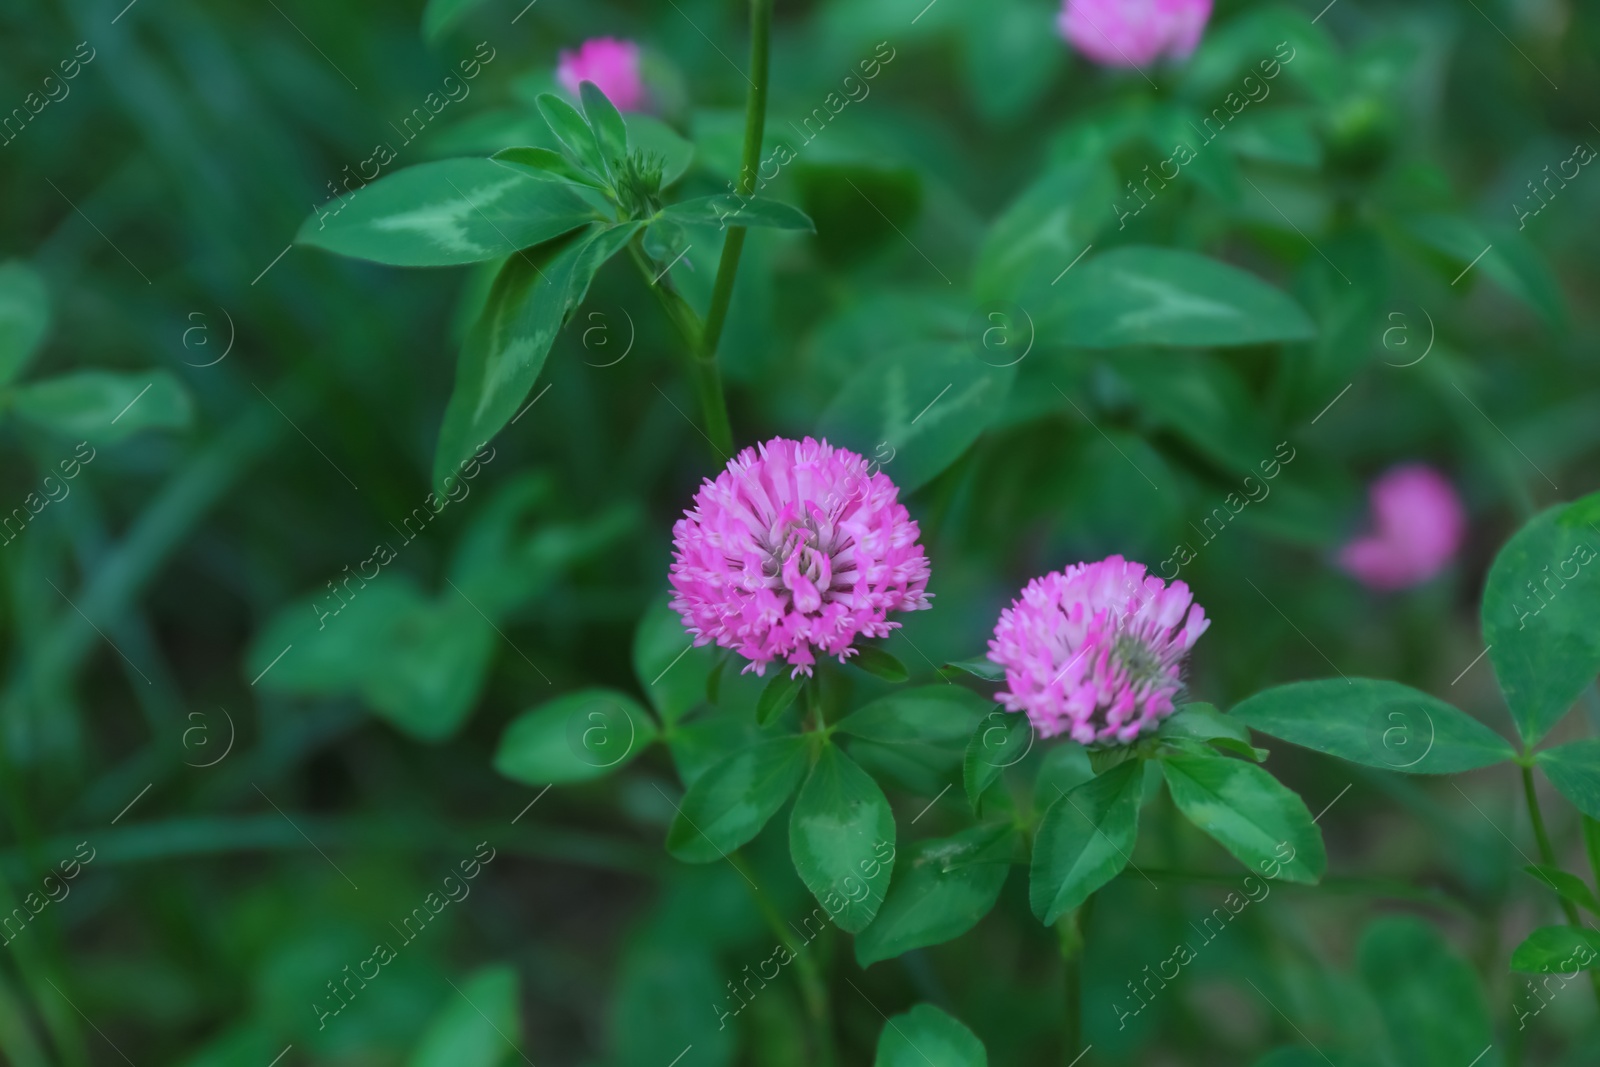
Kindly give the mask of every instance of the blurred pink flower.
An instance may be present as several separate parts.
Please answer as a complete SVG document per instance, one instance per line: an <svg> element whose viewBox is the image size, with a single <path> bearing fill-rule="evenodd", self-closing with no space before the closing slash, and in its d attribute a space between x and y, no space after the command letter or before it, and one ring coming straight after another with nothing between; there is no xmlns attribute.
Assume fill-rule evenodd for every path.
<svg viewBox="0 0 1600 1067"><path fill-rule="evenodd" d="M1196 49L1212 10L1212 0L1066 0L1057 23L1060 34L1088 58L1100 65L1134 67L1149 63L1165 55L1173 59L1185 59Z"/></svg>
<svg viewBox="0 0 1600 1067"><path fill-rule="evenodd" d="M1097 563L1080 563L1032 580L998 619L988 658L1005 669L1007 687L995 695L1009 711L1024 711L1044 738L1065 733L1082 744L1131 742L1174 711L1173 696L1182 688L1181 671L1186 654L1211 624L1183 581L1167 584L1140 565L1116 555Z"/></svg>
<svg viewBox="0 0 1600 1067"><path fill-rule="evenodd" d="M1373 483L1368 493L1376 531L1345 545L1338 556L1340 567L1370 587L1389 590L1417 585L1431 578L1447 565L1459 548L1465 534L1466 518L1460 499L1450 482L1433 468L1420 464L1408 464L1391 469Z"/></svg>
<svg viewBox="0 0 1600 1067"><path fill-rule="evenodd" d="M790 676L811 672L814 648L845 661L857 636L884 637L900 623L887 621L888 612L928 609L928 563L919 540L919 526L898 501L898 487L860 455L808 438L798 442L780 437L741 452L714 481L703 481L692 506L674 526L673 606L697 644L735 649L758 675L777 657L794 666Z"/></svg>
<svg viewBox="0 0 1600 1067"><path fill-rule="evenodd" d="M645 102L645 92L640 69L640 48L635 42L603 37L586 40L576 52L561 50L556 78L570 94L577 98L582 81L592 82L604 93L615 107L622 111L641 110Z"/></svg>

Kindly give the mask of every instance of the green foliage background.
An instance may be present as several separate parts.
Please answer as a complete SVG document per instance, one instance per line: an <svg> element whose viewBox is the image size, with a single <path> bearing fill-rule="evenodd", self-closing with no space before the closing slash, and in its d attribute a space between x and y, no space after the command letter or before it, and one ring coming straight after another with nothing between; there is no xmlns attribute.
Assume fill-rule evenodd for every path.
<svg viewBox="0 0 1600 1067"><path fill-rule="evenodd" d="M27 509L0 552L7 650L0 708L0 872L13 907L89 849L94 856L0 953L0 1056L31 1064L776 1064L821 1062L819 1015L841 1062L977 1062L1064 1062L1071 925L1045 928L1073 894L1030 900L1027 853L998 824L1046 833L1045 807L1094 773L1079 753L1037 751L988 782L962 774L970 722L920 708L916 738L860 718L832 782L816 778L729 864L674 826L686 789L724 755L773 745L799 707L762 705L763 684L687 643L664 601L671 523L716 466L675 326L626 254L602 266L533 374L497 396L491 454L445 415L461 351L501 263L407 269L339 257L296 238L384 142L402 168L556 142L538 109L559 49L603 33L641 41L660 117L694 146L669 203L722 194L739 168L749 33L741 3L461 2L428 5L55 0L0 8L0 115L80 59L67 89L0 144L1 513ZM1544 511L1597 489L1600 179L1586 167L1519 229L1533 183L1600 137L1600 12L1575 0L1219 4L1203 47L1187 65L1108 73L1070 56L1036 0L835 0L777 5L765 157L821 106L833 115L761 195L805 211L816 230L751 229L720 351L736 443L821 432L883 460L925 532L937 604L885 644L926 698L946 663L980 657L995 616L1030 575L1118 551L1158 569L1175 559L1214 622L1189 666L1192 697L1229 709L1269 686L1306 679L1392 679L1446 702L1432 777L1405 777L1383 758L1386 692L1272 691L1240 711L1272 774L1319 816L1328 872L1283 877L1132 1018L1132 990L1244 877L1149 781L1128 870L1108 855L1081 968L1085 1063L1572 1064L1595 1060L1595 1009L1580 980L1533 1005L1526 981L1590 935L1533 930L1594 899L1537 853L1507 737L1542 743L1548 834L1564 867L1585 870L1582 814L1600 818L1595 731L1595 657L1594 592L1565 593L1545 617L1570 643L1521 645L1487 575L1502 544L1507 593L1567 551L1597 510ZM893 876L941 901L919 917L890 895L876 914L844 915L723 1028L729 992L817 902L790 860L791 835L825 844L829 795L884 800L899 849ZM1332 552L1362 526L1367 480L1409 458L1434 463L1462 488L1472 528L1456 565L1418 590L1380 597L1332 567ZM1130 189L1283 42L1296 58L1134 218ZM703 315L724 232L689 221L651 227L645 253ZM481 850L495 857L335 1016L329 989ZM570 710L596 698L638 731L604 773L572 742ZM820 700L839 714L909 689L864 672L824 671ZM1202 525L1275 456L1271 493L1213 536ZM885 43L893 53L858 101L825 103ZM370 562L382 572L333 618L330 583ZM1189 744L1254 759L1250 733L1232 722ZM424 102L476 55L469 94L435 111ZM479 465L428 506L443 474L474 454ZM1326 707L1335 730L1296 734L1307 707Z"/></svg>

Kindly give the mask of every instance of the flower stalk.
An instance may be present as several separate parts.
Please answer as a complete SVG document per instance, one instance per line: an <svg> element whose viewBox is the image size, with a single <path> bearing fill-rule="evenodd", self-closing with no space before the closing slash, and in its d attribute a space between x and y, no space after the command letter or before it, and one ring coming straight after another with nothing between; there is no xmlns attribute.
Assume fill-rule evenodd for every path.
<svg viewBox="0 0 1600 1067"><path fill-rule="evenodd" d="M794 961L801 988L801 998L810 1020L816 1046L814 1050L818 1067L832 1067L836 1060L833 1046L831 1015L827 987L816 959L805 953L806 946L793 939L782 917L763 893L757 888L749 865L737 850L728 856L729 862L741 875L748 885L762 917L781 944L788 948Z"/></svg>
<svg viewBox="0 0 1600 1067"><path fill-rule="evenodd" d="M1531 769L1528 765L1524 764L1520 768L1532 826L1543 864L1554 869L1561 869L1546 828ZM1564 896L1557 895L1569 925L1577 929L1584 929L1584 925L1574 904ZM1589 974L1598 1006L1600 1004L1600 973L1590 969Z"/></svg>
<svg viewBox="0 0 1600 1067"><path fill-rule="evenodd" d="M748 199L755 191L763 137L768 90L769 45L773 0L751 0L751 22L750 89L747 99L744 136L740 169L735 183L740 199ZM746 227L734 226L728 229L708 311L702 349L704 359L714 360L731 301L733 287L747 232Z"/></svg>
<svg viewBox="0 0 1600 1067"><path fill-rule="evenodd" d="M687 344L691 376L706 424L705 434L719 461L726 461L734 452L731 422L716 354L727 317L746 234L745 227L728 227L706 317L703 323L664 276L651 283ZM768 94L770 35L773 0L751 0L751 52L745 128L740 170L735 187L740 198L747 198L754 193L763 135ZM640 249L635 249L635 259L648 277L651 273Z"/></svg>
<svg viewBox="0 0 1600 1067"><path fill-rule="evenodd" d="M1083 1051L1082 1013L1083 985L1083 961L1089 920L1093 909L1095 897L1092 893L1076 911L1062 918L1056 925L1064 966L1063 1041L1062 1052L1064 1064L1075 1064Z"/></svg>

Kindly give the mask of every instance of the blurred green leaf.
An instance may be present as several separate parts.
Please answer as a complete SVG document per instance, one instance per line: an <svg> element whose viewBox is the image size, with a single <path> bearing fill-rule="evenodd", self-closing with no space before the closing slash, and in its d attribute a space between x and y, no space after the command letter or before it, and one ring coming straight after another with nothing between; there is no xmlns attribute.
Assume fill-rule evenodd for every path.
<svg viewBox="0 0 1600 1067"><path fill-rule="evenodd" d="M582 114L566 100L554 94L546 93L538 96L536 102L539 111L554 134L566 150L582 166L594 174L603 175L609 172L597 135Z"/></svg>
<svg viewBox="0 0 1600 1067"><path fill-rule="evenodd" d="M1251 739L1248 725L1235 715L1223 714L1212 704L1201 702L1193 702L1178 706L1174 714L1163 721L1158 731L1158 737L1187 737L1205 741L1221 738L1233 739L1248 744Z"/></svg>
<svg viewBox="0 0 1600 1067"><path fill-rule="evenodd" d="M609 172L615 176L619 164L626 158L628 132L622 116L606 95L594 83L586 81L580 84L580 95L585 118L593 132Z"/></svg>
<svg viewBox="0 0 1600 1067"><path fill-rule="evenodd" d="M659 156L663 164L662 189L668 188L690 168L695 156L695 146L662 121L644 113L636 112L626 116L627 144L629 150Z"/></svg>
<svg viewBox="0 0 1600 1067"><path fill-rule="evenodd" d="M1323 161L1323 147L1316 133L1317 111L1306 107L1286 107L1257 112L1253 110L1240 115L1228 128L1227 143L1229 149L1241 157L1263 162L1312 169L1321 168Z"/></svg>
<svg viewBox="0 0 1600 1067"><path fill-rule="evenodd" d="M799 209L774 200L755 197L743 198L733 193L722 193L668 205L661 213L660 219L684 225L716 225L721 230L729 226L772 228L786 230L815 231L811 220Z"/></svg>
<svg viewBox="0 0 1600 1067"><path fill-rule="evenodd" d="M489 156L509 146L528 145L555 151L559 149L560 143L540 116L530 108L497 107L463 115L429 138L431 153L437 160L467 156L480 157Z"/></svg>
<svg viewBox="0 0 1600 1067"><path fill-rule="evenodd" d="M1510 966L1513 971L1528 973L1557 973L1564 974L1593 969L1600 956L1600 931L1568 926L1548 926L1535 929L1526 939L1513 950Z"/></svg>
<svg viewBox="0 0 1600 1067"><path fill-rule="evenodd" d="M1486 726L1451 705L1420 691L1392 681L1342 678L1299 682L1267 689L1238 704L1229 715L1235 721L1273 737L1371 767L1414 774L1452 774L1505 762L1516 755L1510 744Z"/></svg>
<svg viewBox="0 0 1600 1067"><path fill-rule="evenodd" d="M456 382L446 409L434 463L434 481L436 486L517 416L540 374L555 336L584 298L597 271L631 239L639 224L597 224L570 238L509 259L496 280L484 312L470 332L458 362Z"/></svg>
<svg viewBox="0 0 1600 1067"><path fill-rule="evenodd" d="M520 1051L521 1034L518 981L515 970L509 966L498 966L477 971L455 989L443 1008L434 1018L416 1049L407 1061L407 1067L495 1067L506 1062L511 1053Z"/></svg>
<svg viewBox="0 0 1600 1067"><path fill-rule="evenodd" d="M631 502L622 503L587 521L562 521L550 514L552 482L544 474L518 474L498 487L489 500L471 514L471 523L452 552L447 579L466 600L493 620L525 604L566 574L576 563L605 554L638 525L639 516ZM470 492L471 471L483 469L470 462L446 491L447 500L464 501Z"/></svg>
<svg viewBox="0 0 1600 1067"><path fill-rule="evenodd" d="M15 379L29 363L49 329L51 317L50 297L44 279L30 264L17 260L10 260L0 264L0 385L4 385Z"/></svg>
<svg viewBox="0 0 1600 1067"><path fill-rule="evenodd" d="M1557 505L1530 519L1499 551L1489 571L1483 594L1481 618L1488 654L1522 740L1530 746L1542 739L1566 714L1585 687L1594 682L1600 670L1600 628L1593 623L1600 615L1600 566L1591 566L1600 554L1600 529L1562 523L1564 505Z"/></svg>
<svg viewBox="0 0 1600 1067"><path fill-rule="evenodd" d="M756 720L758 725L766 726L794 703L809 679L804 675L793 675L780 668L764 688L756 706Z"/></svg>
<svg viewBox="0 0 1600 1067"><path fill-rule="evenodd" d="M724 1067L733 1063L737 1047L737 1026L730 1017L742 1011L743 1002L731 993L717 960L705 944L694 939L676 939L667 944L655 939L631 945L621 961L609 1030L617 1067L666 1067L672 1056L692 1048L693 1067ZM690 1067L688 1059L677 1067Z"/></svg>
<svg viewBox="0 0 1600 1067"><path fill-rule="evenodd" d="M515 718L503 732L493 760L495 769L506 777L530 785L568 784L603 777L632 761L656 738L655 720L629 696L614 690L594 688L565 694Z"/></svg>
<svg viewBox="0 0 1600 1067"><path fill-rule="evenodd" d="M968 90L983 118L993 121L1013 119L1040 100L1063 67L1066 51L1056 34L1041 30L1055 19L1055 6L1048 0L993 0L985 5L974 5L963 12L967 21L961 36Z"/></svg>
<svg viewBox="0 0 1600 1067"><path fill-rule="evenodd" d="M1566 321L1566 309L1560 286L1537 251L1527 239L1508 227L1483 227L1463 217L1428 212L1404 212L1398 217L1403 228L1425 245L1448 258L1450 262L1443 273L1452 277L1452 287L1470 267L1489 276L1507 292L1533 309L1551 325L1560 326Z"/></svg>
<svg viewBox="0 0 1600 1067"><path fill-rule="evenodd" d="M1212 705L1205 703L1190 703L1179 707L1175 714L1162 722L1157 736L1168 739L1187 739L1205 742L1258 762L1264 761L1268 755L1267 751L1252 745L1249 728L1241 721L1222 713Z"/></svg>
<svg viewBox="0 0 1600 1067"><path fill-rule="evenodd" d="M482 6L485 0L427 0L422 19L422 36L428 43L435 43L454 24L475 8Z"/></svg>
<svg viewBox="0 0 1600 1067"><path fill-rule="evenodd" d="M642 616L635 632L633 647L633 662L639 686L648 697L666 723L671 724L683 718L688 711L705 702L705 681L719 652L710 645L696 647L679 614L671 608L667 597L655 597Z"/></svg>
<svg viewBox="0 0 1600 1067"><path fill-rule="evenodd" d="M381 549L394 550L384 543L343 578L338 593L312 589L303 600L280 609L252 642L244 670L265 689L304 695L360 694L372 711L419 741L439 741L453 734L466 719L481 689L499 636L475 609L452 592L441 604L426 598L406 574L379 574L369 582L358 575L367 563L382 562Z"/></svg>
<svg viewBox="0 0 1600 1067"><path fill-rule="evenodd" d="M1053 742L1041 761L1034 784L1033 800L1036 810L1047 811L1064 794L1093 779L1095 775L1087 749L1075 742L1057 738Z"/></svg>
<svg viewBox="0 0 1600 1067"><path fill-rule="evenodd" d="M423 740L441 739L454 733L473 708L482 689L495 648L502 639L474 608L452 600L440 605L419 605L393 619L385 634L384 659L370 658L362 687L374 709L407 732Z"/></svg>
<svg viewBox="0 0 1600 1067"><path fill-rule="evenodd" d="M1216 840L1248 868L1266 873L1269 867L1279 867L1281 877L1293 882L1316 884L1326 871L1326 858L1322 838L1302 800L1261 767L1220 755L1165 754L1159 759L1176 807L1195 825Z"/></svg>
<svg viewBox="0 0 1600 1067"><path fill-rule="evenodd" d="M1600 819L1600 739L1587 738L1540 751L1534 757L1554 786L1582 812L1592 818Z"/></svg>
<svg viewBox="0 0 1600 1067"><path fill-rule="evenodd" d="M1397 1063L1442 1063L1481 1058L1495 1036L1477 976L1470 964L1458 957L1430 924L1413 916L1387 916L1372 923L1363 934L1357 950L1359 970L1383 1017Z"/></svg>
<svg viewBox="0 0 1600 1067"><path fill-rule="evenodd" d="M992 703L959 686L947 684L922 686L896 692L873 701L838 721L835 727L840 732L879 743L898 744L928 743L964 746L977 724L993 707Z"/></svg>
<svg viewBox="0 0 1600 1067"><path fill-rule="evenodd" d="M802 210L813 223L817 235L816 245L826 262L840 265L857 262L894 242L901 242L905 231L913 227L923 205L923 181L918 169L872 157L822 159L803 146L804 155L792 165Z"/></svg>
<svg viewBox="0 0 1600 1067"><path fill-rule="evenodd" d="M667 837L667 849L681 861L705 863L721 859L755 837L770 818L787 800L807 770L809 745L804 737L786 736L761 742L738 752L709 768L689 789L682 802Z"/></svg>
<svg viewBox="0 0 1600 1067"><path fill-rule="evenodd" d="M1041 332L1082 348L1111 348L1150 345L1184 347L1235 346L1310 339L1317 330L1304 311L1288 296L1245 271L1194 253L1166 248L1123 246L1086 258L1049 288L1048 301L1033 312Z"/></svg>
<svg viewBox="0 0 1600 1067"><path fill-rule="evenodd" d="M188 427L192 418L191 398L181 382L164 370L121 372L83 371L13 387L7 400L17 417L64 437L86 439L94 443L112 443L144 429L178 429Z"/></svg>
<svg viewBox="0 0 1600 1067"><path fill-rule="evenodd" d="M855 937L855 958L861 967L898 956L913 949L947 942L967 932L994 907L1009 870L1010 851L1015 831L1009 826L979 826L946 838L926 839L906 846L896 858L895 875L875 921Z"/></svg>
<svg viewBox="0 0 1600 1067"><path fill-rule="evenodd" d="M902 491L908 493L927 483L960 457L1000 413L1014 374L1013 368L989 366L966 346L948 343L922 343L887 352L863 366L842 388L821 416L817 433L831 442L847 446L876 461Z"/></svg>
<svg viewBox="0 0 1600 1067"><path fill-rule="evenodd" d="M510 147L495 152L491 158L498 163L541 180L560 180L577 183L597 189L605 187L603 180L574 164L559 152L539 147Z"/></svg>
<svg viewBox="0 0 1600 1067"><path fill-rule="evenodd" d="M1580 878L1558 868L1544 865L1530 865L1525 867L1524 871L1545 887L1550 889L1563 899L1572 902L1594 914L1600 914L1600 901L1597 901L1593 890Z"/></svg>
<svg viewBox="0 0 1600 1067"><path fill-rule="evenodd" d="M1251 1067L1326 1067L1329 1061L1319 1051L1307 1048L1295 1047L1285 1047L1274 1050L1255 1062Z"/></svg>
<svg viewBox="0 0 1600 1067"><path fill-rule="evenodd" d="M801 878L838 927L854 934L873 921L888 889L894 857L895 821L885 795L874 780L834 745L827 744L799 792L791 814L789 840L792 859Z"/></svg>
<svg viewBox="0 0 1600 1067"><path fill-rule="evenodd" d="M932 798L941 794L960 778L963 749L948 745L931 743L887 743L858 739L850 743L849 751L853 759L882 783L914 795Z"/></svg>
<svg viewBox="0 0 1600 1067"><path fill-rule="evenodd" d="M973 290L978 301L1027 300L1025 295L1059 280L1113 216L1108 207L1116 197L1115 177L1110 167L1098 158L1087 158L1052 167L1026 188L991 225L980 248L973 272Z"/></svg>
<svg viewBox="0 0 1600 1067"><path fill-rule="evenodd" d="M1318 324L1318 334L1312 341L1289 348L1286 370L1301 418L1316 418L1371 360L1375 343L1383 344L1382 362L1395 367L1412 365L1430 353L1436 330L1425 308L1421 320L1414 313L1383 309L1390 285L1389 252L1375 232L1367 229L1354 229L1318 243L1328 257L1308 257L1297 275L1295 293Z"/></svg>
<svg viewBox="0 0 1600 1067"><path fill-rule="evenodd" d="M1135 141L1148 142L1151 135L1156 108L1151 100L1142 96L1124 96L1085 110L1068 118L1049 144L1048 165L1053 169L1071 165L1075 160L1107 160ZM1107 216L1114 216L1108 205Z"/></svg>
<svg viewBox="0 0 1600 1067"><path fill-rule="evenodd" d="M398 266L444 266L472 263L500 257L565 234L599 218L594 208L565 185L533 178L488 159L465 158L426 163L396 171L361 188L329 212L316 212L301 225L296 242L347 256Z"/></svg>
<svg viewBox="0 0 1600 1067"><path fill-rule="evenodd" d="M874 645L860 644L855 647L856 654L847 661L849 665L874 676L895 684L904 683L910 678L910 672L901 661L880 647Z"/></svg>
<svg viewBox="0 0 1600 1067"><path fill-rule="evenodd" d="M1111 363L1117 377L1126 382L1148 414L1163 423L1234 477L1258 476L1296 458L1297 450L1286 441L1273 444L1274 427L1265 420L1261 405L1230 365L1207 353L1169 353L1121 352ZM1209 502L1229 518L1235 510L1220 493ZM1242 511L1251 489L1242 483L1232 494Z"/></svg>
<svg viewBox="0 0 1600 1067"><path fill-rule="evenodd" d="M1225 104L1225 95L1232 90L1248 96L1249 87L1243 80L1247 74L1270 92L1283 92L1286 82L1298 83L1316 101L1327 103L1337 95L1345 80L1338 51L1327 31L1302 11L1277 6L1248 10L1210 29L1182 72L1181 92L1206 108Z"/></svg>
<svg viewBox="0 0 1600 1067"><path fill-rule="evenodd" d="M695 718L691 722L672 725L666 735L666 742L671 752L675 768L686 787L693 787L705 773L739 752L757 743L763 736L747 710L735 708L724 710L718 709Z"/></svg>
<svg viewBox="0 0 1600 1067"><path fill-rule="evenodd" d="M922 1067L931 1063L943 1067L987 1067L988 1057L982 1042L964 1025L931 1004L918 1004L908 1011L886 1020L878 1041L874 1067Z"/></svg>
<svg viewBox="0 0 1600 1067"><path fill-rule="evenodd" d="M1025 714L1001 710L997 706L985 716L971 734L963 763L963 782L969 801L975 812L980 812L982 796L1001 776L1006 768L1017 764L1031 751L1036 739L1036 731Z"/></svg>
<svg viewBox="0 0 1600 1067"><path fill-rule="evenodd" d="M1558 518L1559 524L1569 527L1580 527L1600 523L1600 493L1593 493L1568 505Z"/></svg>
<svg viewBox="0 0 1600 1067"><path fill-rule="evenodd" d="M952 300L946 292L918 291L866 292L821 322L806 340L802 356L807 364L815 367L819 386L835 390L881 353L917 341L946 341L958 338L971 329L973 309L963 301Z"/></svg>
<svg viewBox="0 0 1600 1067"><path fill-rule="evenodd" d="M946 664L945 668L955 670L978 678L988 682L1003 682L1005 678L1005 669L985 658L953 661ZM948 669L941 672L948 673Z"/></svg>
<svg viewBox="0 0 1600 1067"><path fill-rule="evenodd" d="M1030 905L1035 915L1047 926L1077 907L1124 869L1136 844L1144 761L1132 758L1057 797L1046 812L1034 839L1029 888Z"/></svg>
<svg viewBox="0 0 1600 1067"><path fill-rule="evenodd" d="M1180 177L1190 178L1197 186L1226 203L1237 203L1243 189L1237 163L1228 151L1206 151L1211 139L1219 137L1206 122L1207 115L1181 102L1171 102L1151 110L1146 137L1147 145L1156 155L1133 176L1134 185L1145 192L1125 193L1117 199L1122 203L1115 211L1120 221L1123 211L1142 201L1142 194L1152 196ZM1232 120L1233 113L1225 104L1220 103L1211 114ZM1164 171L1169 159L1177 174L1168 177ZM1225 131L1230 142L1235 132L1230 124ZM1180 145L1190 150L1188 154L1178 151Z"/></svg>

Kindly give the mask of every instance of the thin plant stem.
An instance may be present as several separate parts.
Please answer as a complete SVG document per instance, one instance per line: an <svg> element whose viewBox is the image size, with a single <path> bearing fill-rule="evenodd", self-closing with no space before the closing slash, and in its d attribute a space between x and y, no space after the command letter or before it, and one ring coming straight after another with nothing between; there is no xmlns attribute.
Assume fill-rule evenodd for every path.
<svg viewBox="0 0 1600 1067"><path fill-rule="evenodd" d="M1586 854L1598 889L1600 889L1600 823L1586 814L1580 814L1581 825ZM1600 734L1600 679L1595 684L1586 688L1582 695L1582 700L1593 730Z"/></svg>
<svg viewBox="0 0 1600 1067"><path fill-rule="evenodd" d="M816 672L803 683L801 696L803 721L807 724L807 729L815 731L826 737L831 735L827 718L827 708L824 696L822 674L827 667L826 662L818 665Z"/></svg>
<svg viewBox="0 0 1600 1067"><path fill-rule="evenodd" d="M1559 867L1543 818L1540 804L1538 800L1531 768L1523 765L1521 772L1531 820L1537 844L1545 865L1555 868ZM1564 897L1559 897L1560 903L1570 925L1578 928L1582 925L1575 905Z"/></svg>
<svg viewBox="0 0 1600 1067"><path fill-rule="evenodd" d="M1581 815L1586 854L1590 863L1591 871L1595 879L1596 885L1600 887L1600 822L1587 815Z"/></svg>
<svg viewBox="0 0 1600 1067"><path fill-rule="evenodd" d="M704 433L718 462L726 462L732 455L732 434L719 373L714 362L699 357L704 331L698 315L666 277L658 277L649 283L667 315L684 339L689 356L688 362L689 372L706 424ZM643 275L649 279L652 269L649 260L643 250L641 238L636 237L630 245L630 254Z"/></svg>
<svg viewBox="0 0 1600 1067"><path fill-rule="evenodd" d="M750 90L747 97L744 137L740 169L735 185L739 198L749 198L755 191L762 144L768 92L770 28L774 0L751 0ZM747 231L744 227L734 226L729 228L723 248L706 321L703 343L703 357L714 361L726 317Z"/></svg>
<svg viewBox="0 0 1600 1067"><path fill-rule="evenodd" d="M1535 786L1531 766L1524 765L1520 768L1531 820L1537 844L1544 864L1555 869L1560 869L1543 817ZM1579 929L1585 929L1575 905L1565 897L1558 894L1561 906L1570 926ZM1598 1006L1600 1004L1600 973L1590 970L1589 975Z"/></svg>
<svg viewBox="0 0 1600 1067"><path fill-rule="evenodd" d="M1095 898L1092 893L1075 912L1062 920L1063 925L1058 929L1064 966L1063 1039L1062 1055L1064 1064L1073 1064L1083 1051L1082 1007L1083 993L1083 962L1086 948L1088 926Z"/></svg>
<svg viewBox="0 0 1600 1067"><path fill-rule="evenodd" d="M836 1059L833 1047L829 1002L826 987L815 959L806 953L809 942L802 944L793 937L794 933L764 894L757 888L749 866L736 850L727 857L730 863L742 875L761 914L776 937L792 956L801 987L802 999L812 1023L816 1045L816 1062L823 1067L832 1067Z"/></svg>
<svg viewBox="0 0 1600 1067"><path fill-rule="evenodd" d="M670 318L683 336L689 355L689 370L706 424L704 432L719 460L727 460L734 452L732 427L716 354L728 313L746 234L745 227L730 227L723 245L707 315L703 323L664 276L651 281ZM773 0L751 0L750 90L747 97L746 119L740 171L734 187L741 200L750 197L755 189L767 107L770 36ZM633 257L648 278L652 273L647 259L636 243Z"/></svg>

